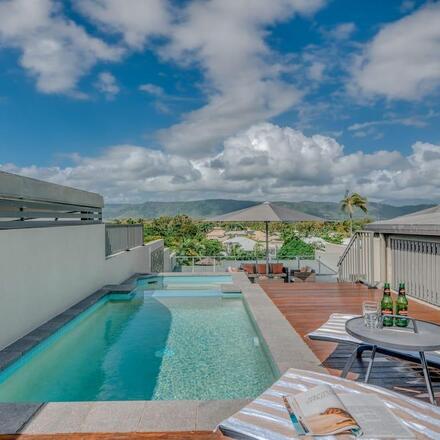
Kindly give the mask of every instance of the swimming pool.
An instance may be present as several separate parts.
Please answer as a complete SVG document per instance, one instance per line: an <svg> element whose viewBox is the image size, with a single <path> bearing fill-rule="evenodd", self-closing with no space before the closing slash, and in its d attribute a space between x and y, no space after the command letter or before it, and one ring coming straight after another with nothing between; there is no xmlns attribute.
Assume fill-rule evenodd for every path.
<svg viewBox="0 0 440 440"><path fill-rule="evenodd" d="M176 289L176 294L166 289L146 290L143 277L132 295L117 294L108 295L24 356L0 374L0 402L82 401L113 400L203 400L254 398L276 380L271 365L241 298L223 298L219 291L187 290Z"/></svg>
<svg viewBox="0 0 440 440"><path fill-rule="evenodd" d="M168 276L149 276L138 279L137 286L152 290L163 289L188 289L201 290L205 289L218 290L220 289L221 284L228 284L232 283L232 279L230 275L182 275Z"/></svg>

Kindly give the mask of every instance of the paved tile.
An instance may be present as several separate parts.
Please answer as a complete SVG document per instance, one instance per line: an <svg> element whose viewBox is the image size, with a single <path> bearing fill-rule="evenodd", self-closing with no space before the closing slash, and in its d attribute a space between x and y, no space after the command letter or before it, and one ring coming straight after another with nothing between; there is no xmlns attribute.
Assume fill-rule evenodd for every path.
<svg viewBox="0 0 440 440"><path fill-rule="evenodd" d="M38 340L26 336L21 338L15 342L4 349L3 352L19 352L24 353L28 351L38 344Z"/></svg>
<svg viewBox="0 0 440 440"><path fill-rule="evenodd" d="M20 357L22 356L22 353L17 351L18 352L10 351L0 351L0 371L4 370L6 368Z"/></svg>
<svg viewBox="0 0 440 440"><path fill-rule="evenodd" d="M196 430L214 430L219 423L232 415L241 409L251 401L243 399L240 400L236 400L219 400L199 402L197 409Z"/></svg>
<svg viewBox="0 0 440 440"><path fill-rule="evenodd" d="M91 404L91 408L86 417L81 427L81 432L133 432L137 431L144 409L145 404L142 400L138 402L97 402Z"/></svg>
<svg viewBox="0 0 440 440"><path fill-rule="evenodd" d="M66 313L61 313L63 314L58 315L50 320L45 324L50 329L52 325L60 327L71 321L72 317L72 316Z"/></svg>
<svg viewBox="0 0 440 440"><path fill-rule="evenodd" d="M45 339L50 336L53 332L53 331L48 328L45 327L44 323L43 325L34 330L27 335L26 337L36 339L34 340L41 341Z"/></svg>
<svg viewBox="0 0 440 440"><path fill-rule="evenodd" d="M25 424L32 416L41 406L43 404L22 404L4 403L0 403L0 434L14 434L20 431Z"/></svg>
<svg viewBox="0 0 440 440"><path fill-rule="evenodd" d="M243 295L252 316L256 323L266 347L269 351L276 367L280 372L285 370L287 366L315 371L326 372L319 360L270 299L259 285L252 285L252 290L250 286L243 288Z"/></svg>
<svg viewBox="0 0 440 440"><path fill-rule="evenodd" d="M138 431L141 432L149 431L153 432L168 431L189 431L195 429L198 401L150 401L145 403L140 422L138 426Z"/></svg>
<svg viewBox="0 0 440 440"><path fill-rule="evenodd" d="M47 403L40 411L28 424L23 430L22 433L27 434L43 434L66 433L70 433L79 432L92 406L92 403L80 402L76 402L74 403L68 402Z"/></svg>

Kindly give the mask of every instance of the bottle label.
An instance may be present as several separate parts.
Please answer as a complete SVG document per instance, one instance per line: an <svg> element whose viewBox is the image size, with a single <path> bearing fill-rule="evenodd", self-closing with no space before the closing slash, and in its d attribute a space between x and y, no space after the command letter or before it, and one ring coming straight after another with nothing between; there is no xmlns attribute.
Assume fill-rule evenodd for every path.
<svg viewBox="0 0 440 440"><path fill-rule="evenodd" d="M406 310L399 310L397 314L399 315L406 316L408 315L408 311Z"/></svg>
<svg viewBox="0 0 440 440"><path fill-rule="evenodd" d="M392 315L392 310L390 309L384 309L383 311L382 309L382 314L385 315Z"/></svg>

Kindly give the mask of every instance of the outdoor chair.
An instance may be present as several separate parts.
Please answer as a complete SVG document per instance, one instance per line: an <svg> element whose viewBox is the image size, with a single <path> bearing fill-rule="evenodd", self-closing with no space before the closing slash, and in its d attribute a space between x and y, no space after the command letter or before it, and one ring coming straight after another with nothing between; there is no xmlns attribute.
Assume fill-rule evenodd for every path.
<svg viewBox="0 0 440 440"><path fill-rule="evenodd" d="M253 439L290 440L298 437L282 400L283 395L293 395L310 389L320 385L330 385L338 394L353 393L359 393L372 394L378 396L394 414L398 418L403 421L414 434L417 439L430 438L428 439L440 438L440 408L432 405L377 386L351 381L326 374L289 368L280 379L260 396L232 416L220 423L218 430L230 439ZM348 438L345 435L341 436L328 436L325 438Z"/></svg>
<svg viewBox="0 0 440 440"><path fill-rule="evenodd" d="M340 377L346 377L349 371L350 364L354 361L355 357L361 357L363 352L372 350L372 346L364 343L353 337L348 334L345 329L345 323L349 320L360 315L356 315L335 313L330 315L329 320L317 329L305 335L312 340L335 342L336 343L347 343L356 346L347 365L342 372ZM406 352L397 350L385 349L377 346L376 352L406 360L418 363L420 363L419 354L414 352ZM428 364L436 367L440 367L440 351L434 351L425 353Z"/></svg>
<svg viewBox="0 0 440 440"><path fill-rule="evenodd" d="M241 266L242 270L248 274L255 274L255 264L251 263L243 263Z"/></svg>
<svg viewBox="0 0 440 440"><path fill-rule="evenodd" d="M295 281L310 282L316 282L316 275L315 270L314 270L307 267L306 268L302 268L299 270L293 270L290 274L294 277Z"/></svg>
<svg viewBox="0 0 440 440"><path fill-rule="evenodd" d="M262 263L258 263L257 266L257 273L264 276L269 275L266 272L266 265L265 263L261 264Z"/></svg>
<svg viewBox="0 0 440 440"><path fill-rule="evenodd" d="M270 276L274 278L280 278L286 281L287 277L287 271L283 264L281 263L271 263L270 266Z"/></svg>
<svg viewBox="0 0 440 440"><path fill-rule="evenodd" d="M247 276L252 282L257 278L258 278L258 274L256 272L256 268L254 263L244 263L241 265L241 269L245 272Z"/></svg>

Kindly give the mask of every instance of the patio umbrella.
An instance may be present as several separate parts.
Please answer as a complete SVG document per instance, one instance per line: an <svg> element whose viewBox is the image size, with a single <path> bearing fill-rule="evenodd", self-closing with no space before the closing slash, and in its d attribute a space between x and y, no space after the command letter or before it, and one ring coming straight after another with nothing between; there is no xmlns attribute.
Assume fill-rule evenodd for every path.
<svg viewBox="0 0 440 440"><path fill-rule="evenodd" d="M325 219L312 215L273 204L269 202L264 202L264 203L211 218L210 221L235 222L265 222L266 242L266 273L269 273L269 223L272 222L291 222L289 223L307 221L326 221Z"/></svg>

